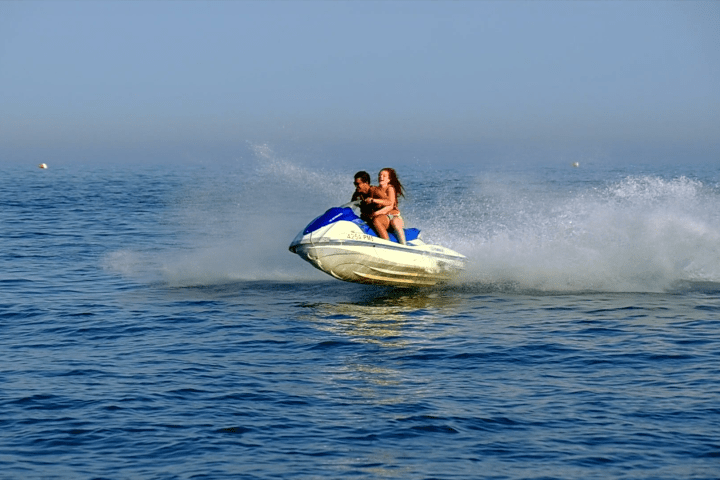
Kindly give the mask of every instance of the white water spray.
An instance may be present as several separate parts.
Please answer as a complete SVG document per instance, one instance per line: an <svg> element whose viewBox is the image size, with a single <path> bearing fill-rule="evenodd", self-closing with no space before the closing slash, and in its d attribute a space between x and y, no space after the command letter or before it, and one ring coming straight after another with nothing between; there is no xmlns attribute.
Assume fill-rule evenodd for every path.
<svg viewBox="0 0 720 480"><path fill-rule="evenodd" d="M487 218L483 233L465 238L456 246L467 251L472 263L465 281L516 284L519 288L557 291L602 291L623 292L630 291L657 292L666 290L681 281L720 282L720 199L700 182L681 177L670 181L655 177L630 177L616 184L561 196L554 192L519 199L507 208L496 209Z"/></svg>
<svg viewBox="0 0 720 480"><path fill-rule="evenodd" d="M459 283L472 287L550 291L665 292L679 282L720 282L720 194L717 187L684 177L629 176L614 182L574 181L545 177L538 179L486 173L478 176L452 174L446 171L416 172L404 176L409 195L400 205L408 226L420 228L426 241L450 247L468 256L468 268ZM289 252L288 244L302 228L328 208L347 202L352 194L352 171L322 170L304 167L302 163L276 154L268 145L257 145L253 160L219 172L201 171L189 176L163 221L171 233L174 245L151 253L127 250L109 255L107 260L116 271L176 286L214 285L238 281L333 281Z"/></svg>

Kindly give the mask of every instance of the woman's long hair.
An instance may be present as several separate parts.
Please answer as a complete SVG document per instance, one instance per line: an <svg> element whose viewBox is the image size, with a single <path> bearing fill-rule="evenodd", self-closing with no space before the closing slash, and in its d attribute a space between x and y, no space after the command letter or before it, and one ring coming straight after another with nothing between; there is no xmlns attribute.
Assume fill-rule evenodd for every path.
<svg viewBox="0 0 720 480"><path fill-rule="evenodd" d="M389 184L395 189L397 200L399 200L399 197L402 196L404 197L404 189L401 183L398 178L396 171L392 168L384 168L380 171L387 171L390 177Z"/></svg>

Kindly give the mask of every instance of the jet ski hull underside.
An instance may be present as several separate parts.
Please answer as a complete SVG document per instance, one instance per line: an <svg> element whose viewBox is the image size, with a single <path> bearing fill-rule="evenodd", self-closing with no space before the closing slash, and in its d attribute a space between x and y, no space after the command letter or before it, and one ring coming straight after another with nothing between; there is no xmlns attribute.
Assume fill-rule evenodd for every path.
<svg viewBox="0 0 720 480"><path fill-rule="evenodd" d="M350 282L404 287L421 286L429 286L448 281L463 268L464 264L460 257L424 251L414 251L413 247L379 245L348 241L336 241L338 242L304 243L293 245L292 250L314 266L338 279Z"/></svg>

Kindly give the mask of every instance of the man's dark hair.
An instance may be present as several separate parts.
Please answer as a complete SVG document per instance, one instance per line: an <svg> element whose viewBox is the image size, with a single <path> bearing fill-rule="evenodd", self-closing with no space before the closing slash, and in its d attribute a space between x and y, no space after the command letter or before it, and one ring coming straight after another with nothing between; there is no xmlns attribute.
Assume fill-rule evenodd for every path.
<svg viewBox="0 0 720 480"><path fill-rule="evenodd" d="M367 183L369 184L371 182L370 177L370 175L365 171L359 171L354 175L354 179L360 179L363 183Z"/></svg>

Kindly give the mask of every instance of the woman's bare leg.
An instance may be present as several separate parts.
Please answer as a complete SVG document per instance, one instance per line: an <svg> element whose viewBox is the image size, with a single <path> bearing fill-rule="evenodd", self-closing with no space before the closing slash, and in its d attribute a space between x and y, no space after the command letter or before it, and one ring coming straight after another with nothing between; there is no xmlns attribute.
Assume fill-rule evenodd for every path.
<svg viewBox="0 0 720 480"><path fill-rule="evenodd" d="M389 226L389 220L387 215L379 215L373 218L373 227L380 237L386 240L389 240L389 236L387 230Z"/></svg>
<svg viewBox="0 0 720 480"><path fill-rule="evenodd" d="M394 217L392 221L390 222L392 226L396 233L397 238L401 244L406 245L406 241L404 231L404 223L401 217Z"/></svg>

